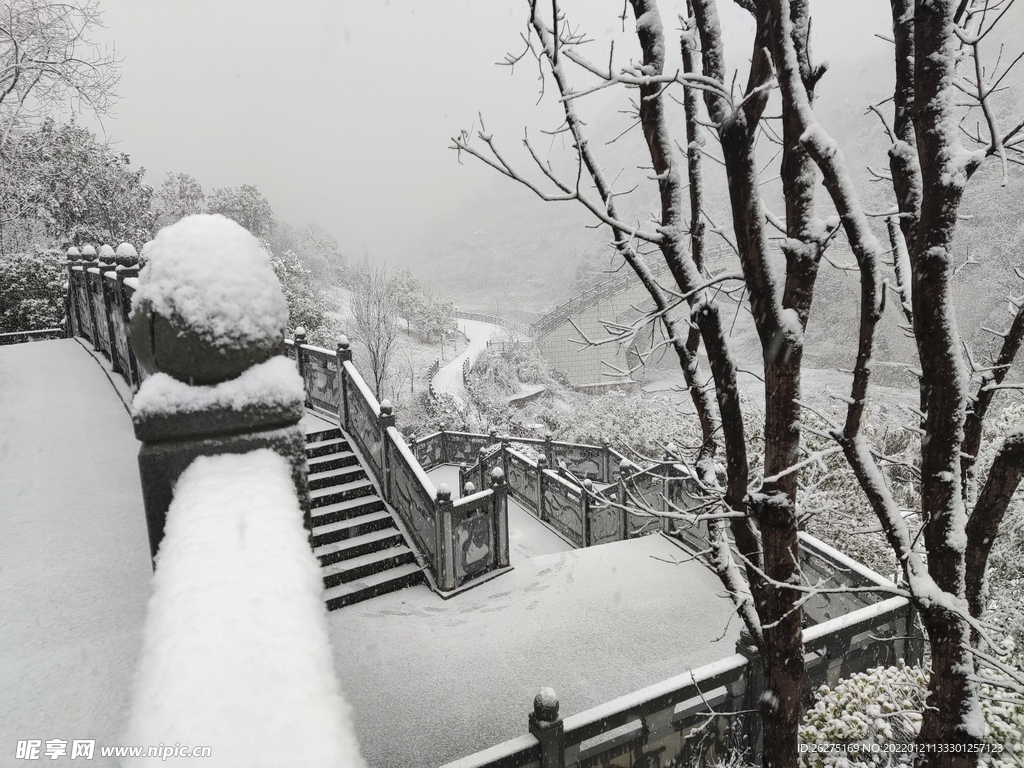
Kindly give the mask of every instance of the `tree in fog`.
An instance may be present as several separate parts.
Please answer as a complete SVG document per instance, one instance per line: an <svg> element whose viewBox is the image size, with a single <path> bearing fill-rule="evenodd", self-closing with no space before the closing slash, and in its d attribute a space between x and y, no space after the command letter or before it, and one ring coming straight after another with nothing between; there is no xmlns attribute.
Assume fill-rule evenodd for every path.
<svg viewBox="0 0 1024 768"><path fill-rule="evenodd" d="M399 330L397 308L388 280L383 270L369 268L357 277L351 294L351 310L353 335L365 364L361 369L370 371L375 396L379 399L383 396L385 382L393 359L397 351Z"/></svg>
<svg viewBox="0 0 1024 768"><path fill-rule="evenodd" d="M221 214L237 222L258 238L266 240L272 236L277 226L272 206L254 185L243 185L239 188L225 187L215 189L207 199L207 211L212 214Z"/></svg>
<svg viewBox="0 0 1024 768"><path fill-rule="evenodd" d="M195 178L186 173L168 172L154 195L154 205L157 215L157 227L168 226L187 216L204 213L206 208L206 198L201 185Z"/></svg>

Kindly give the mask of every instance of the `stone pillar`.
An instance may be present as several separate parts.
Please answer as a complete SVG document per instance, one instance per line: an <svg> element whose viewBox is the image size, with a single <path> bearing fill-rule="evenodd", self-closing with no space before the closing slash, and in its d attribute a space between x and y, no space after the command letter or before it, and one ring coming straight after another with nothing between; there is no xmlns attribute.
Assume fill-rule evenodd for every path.
<svg viewBox="0 0 1024 768"><path fill-rule="evenodd" d="M541 753L540 768L565 768L564 755L564 727L562 719L559 715L559 702L553 689L546 687L540 690L534 700L534 707L528 718L529 731L540 743Z"/></svg>
<svg viewBox="0 0 1024 768"><path fill-rule="evenodd" d="M288 459L307 530L311 530L304 432L299 423L304 411L300 386L290 368L265 368L251 379L244 398L228 397L233 381L283 353L287 305L260 244L239 225L221 217L194 216L162 230L152 245L148 267L141 275L131 326L131 341L138 363L150 374L134 400L133 427L142 445L138 458L151 553L155 557L163 536L167 512L178 476L198 457L269 448ZM187 269L175 274L168 265L188 259L205 262L222 258L276 289L254 297L247 292L246 284L218 286L218 299L206 296L206 312L215 311L218 301L230 301L237 312L261 319L251 325L265 330L244 337L224 338L214 328L232 327L224 323L204 324L205 315L174 305L175 292L169 287L180 281L183 291L203 302L203 283ZM193 227L210 242L210 247L162 261L164 249L175 250L175 232L165 238L163 234L178 227ZM151 280L162 301L156 304L146 289ZM271 395L261 399L258 391L272 378ZM217 393L226 388L224 398Z"/></svg>
<svg viewBox="0 0 1024 768"><path fill-rule="evenodd" d="M304 327L300 326L294 330L294 345L297 369L300 376L305 383L306 377L306 366L302 347L306 342L306 333ZM309 407L310 401L307 391L305 405Z"/></svg>
<svg viewBox="0 0 1024 768"><path fill-rule="evenodd" d="M336 347L338 385L341 395L341 401L339 405L339 421L342 429L348 430L349 420L349 406L347 380L343 363L352 361L352 352L349 340L343 334Z"/></svg>
<svg viewBox="0 0 1024 768"><path fill-rule="evenodd" d="M435 502L436 516L436 537L437 568L436 579L438 588L444 591L452 591L456 585L455 581L452 518L453 503L451 493L447 485L443 483L437 487Z"/></svg>
<svg viewBox="0 0 1024 768"><path fill-rule="evenodd" d="M548 468L548 461L546 456L541 455L537 461L537 496L538 502L537 517L543 521L546 519L545 512L544 495L547 479L545 472Z"/></svg>
<svg viewBox="0 0 1024 768"><path fill-rule="evenodd" d="M69 336L81 336L82 325L79 313L83 310L79 305L77 292L73 275L73 268L81 258L80 251L74 247L69 247L66 253L67 263L68 286L66 294L66 313L68 318Z"/></svg>
<svg viewBox="0 0 1024 768"><path fill-rule="evenodd" d="M478 452L477 464L476 464L478 473L479 483L479 487L483 489L487 487L486 480L486 466L487 448L481 447Z"/></svg>
<svg viewBox="0 0 1024 768"><path fill-rule="evenodd" d="M625 481L626 473L633 467L630 461L624 458L620 461L619 470L619 476L617 484L617 497L620 508L622 531L622 536L623 540L630 538L629 523L629 515L625 508L627 501L627 497Z"/></svg>
<svg viewBox="0 0 1024 768"><path fill-rule="evenodd" d="M588 547L592 545L592 532L591 509L592 504L593 484L589 478L583 481L581 497L581 507L583 523L583 546Z"/></svg>
<svg viewBox="0 0 1024 768"><path fill-rule="evenodd" d="M497 545L497 564L499 568L508 567L510 563L507 500L507 486L505 480L505 473L501 467L496 466L490 472L491 487L494 492L493 505L495 517Z"/></svg>
<svg viewBox="0 0 1024 768"><path fill-rule="evenodd" d="M380 479L382 495L386 501L391 502L390 478L391 474L391 453L388 447L390 443L387 433L388 428L395 426L396 422L393 405L387 398L379 403L378 426L380 441L380 463L381 475Z"/></svg>

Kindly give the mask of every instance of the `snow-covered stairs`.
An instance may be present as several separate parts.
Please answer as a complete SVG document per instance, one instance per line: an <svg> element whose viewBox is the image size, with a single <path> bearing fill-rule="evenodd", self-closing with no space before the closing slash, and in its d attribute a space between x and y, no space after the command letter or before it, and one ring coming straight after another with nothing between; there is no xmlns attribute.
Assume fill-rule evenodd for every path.
<svg viewBox="0 0 1024 768"><path fill-rule="evenodd" d="M344 433L336 428L307 434L308 481L310 490L314 553L322 565L327 606L331 610L423 582L423 572L403 535Z"/></svg>

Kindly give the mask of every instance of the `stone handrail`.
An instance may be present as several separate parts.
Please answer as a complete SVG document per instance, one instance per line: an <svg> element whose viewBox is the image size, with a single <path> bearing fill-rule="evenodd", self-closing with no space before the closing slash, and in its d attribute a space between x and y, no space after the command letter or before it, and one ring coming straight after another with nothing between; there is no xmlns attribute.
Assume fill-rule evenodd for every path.
<svg viewBox="0 0 1024 768"><path fill-rule="evenodd" d="M60 328L48 328L34 331L20 331L0 333L0 346L34 341L60 338L64 336L64 331Z"/></svg>

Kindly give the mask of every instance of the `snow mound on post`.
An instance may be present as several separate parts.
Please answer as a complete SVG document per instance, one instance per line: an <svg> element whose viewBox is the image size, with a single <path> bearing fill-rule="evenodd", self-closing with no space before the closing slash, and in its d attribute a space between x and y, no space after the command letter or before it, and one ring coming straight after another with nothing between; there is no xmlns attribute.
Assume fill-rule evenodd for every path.
<svg viewBox="0 0 1024 768"><path fill-rule="evenodd" d="M257 405L286 407L301 406L305 399L304 386L293 361L283 356L277 356L250 368L237 377L213 386L191 386L164 373L157 373L147 378L141 385L132 402L133 411L139 415L151 416L221 409L241 410Z"/></svg>
<svg viewBox="0 0 1024 768"><path fill-rule="evenodd" d="M195 330L217 345L258 341L282 335L288 319L288 309L278 280L258 239L237 223L219 214L200 214L186 217L160 231L150 247L142 249L147 261L140 275L140 287L134 302L149 300L155 312L169 318L178 316Z"/></svg>
<svg viewBox="0 0 1024 768"><path fill-rule="evenodd" d="M215 766L364 768L347 705L337 683L329 640L320 569L310 550L288 464L280 455L264 449L240 455L198 457L179 478L158 557L136 678L131 716L124 744L210 746ZM127 766L193 764L195 760L154 757L124 762Z"/></svg>

